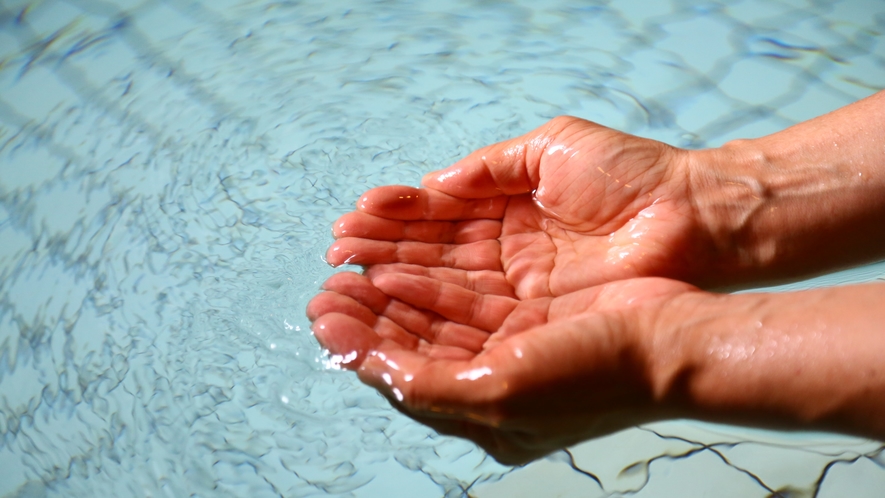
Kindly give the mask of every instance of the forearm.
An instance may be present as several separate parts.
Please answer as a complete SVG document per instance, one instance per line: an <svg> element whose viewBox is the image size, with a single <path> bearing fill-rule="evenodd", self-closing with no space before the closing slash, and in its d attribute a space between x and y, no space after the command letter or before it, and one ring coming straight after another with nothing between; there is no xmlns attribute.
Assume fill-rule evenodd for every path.
<svg viewBox="0 0 885 498"><path fill-rule="evenodd" d="M698 215L720 254L720 267L711 272L716 280L711 285L779 280L877 260L885 257L885 91L837 111L763 138L729 143L721 148L692 152L689 170L693 202Z"/></svg>
<svg viewBox="0 0 885 498"><path fill-rule="evenodd" d="M682 296L664 311L659 322L662 326L655 337L654 366L651 370L656 398L665 405L676 406L695 416L716 420L830 429L885 439L885 306L885 284L867 284L790 293L721 295L698 292Z"/></svg>

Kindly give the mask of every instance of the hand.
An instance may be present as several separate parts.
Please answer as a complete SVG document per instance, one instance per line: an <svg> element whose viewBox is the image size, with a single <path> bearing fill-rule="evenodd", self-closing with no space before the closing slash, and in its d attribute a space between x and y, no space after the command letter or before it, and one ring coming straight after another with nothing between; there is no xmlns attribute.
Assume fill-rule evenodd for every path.
<svg viewBox="0 0 885 498"><path fill-rule="evenodd" d="M401 411L438 431L471 439L502 463L522 463L590 437L618 430L659 416L661 408L654 400L649 372L652 325L660 308L675 297L698 290L686 283L656 278L625 280L586 289L559 297L524 300L472 291L457 284L398 272L381 272L370 278L353 273L339 273L324 283L325 292L314 298L307 309L317 338L343 367L356 370L362 381L378 389Z"/></svg>
<svg viewBox="0 0 885 498"><path fill-rule="evenodd" d="M524 299L563 295L598 284L641 276L662 276L697 282L706 274L715 255L714 245L701 227L691 203L686 152L655 141L631 136L578 118L558 118L521 137L478 150L452 166L424 177L422 189L391 185L370 190L359 200L357 211L345 215L334 224L334 234L339 239L327 252L327 261L335 266L346 263L366 265L407 262L424 268L425 275L471 284L479 281L501 293Z"/></svg>
<svg viewBox="0 0 885 498"><path fill-rule="evenodd" d="M470 437L502 462L522 462L589 437L664 416L692 416L709 420L827 428L880 437L885 431L885 369L881 369L881 284L792 293L713 295L670 279L633 277L666 276L690 282L717 285L790 277L882 257L882 232L868 229L882 222L882 150L867 132L882 117L882 94L774 135L693 153L625 134L574 118L558 118L525 136L482 149L446 169L424 177L424 189L383 187L369 191L359 201L358 210L340 218L333 229L338 240L327 253L329 263L367 265L366 276L343 272L331 278L307 309L316 335L342 367L354 369L404 412L442 432Z"/></svg>

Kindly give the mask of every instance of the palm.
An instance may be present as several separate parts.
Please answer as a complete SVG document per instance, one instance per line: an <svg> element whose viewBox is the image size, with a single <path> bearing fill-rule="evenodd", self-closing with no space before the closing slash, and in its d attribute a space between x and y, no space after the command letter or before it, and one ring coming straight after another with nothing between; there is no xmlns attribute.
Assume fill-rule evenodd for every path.
<svg viewBox="0 0 885 498"><path fill-rule="evenodd" d="M501 272L500 277L487 274L483 278L503 279L517 298L558 296L601 283L640 276L690 277L688 269L699 267L697 259L706 253L705 241L701 240L688 197L687 181L678 151L658 142L634 137L570 117L520 138L477 151L450 168L427 176L424 182L428 188L382 187L369 192L361 199L358 211L342 218L336 225L336 236L343 237L329 250L328 259L333 264L349 262L367 265L390 263L412 263L424 268L448 268L472 272Z"/></svg>

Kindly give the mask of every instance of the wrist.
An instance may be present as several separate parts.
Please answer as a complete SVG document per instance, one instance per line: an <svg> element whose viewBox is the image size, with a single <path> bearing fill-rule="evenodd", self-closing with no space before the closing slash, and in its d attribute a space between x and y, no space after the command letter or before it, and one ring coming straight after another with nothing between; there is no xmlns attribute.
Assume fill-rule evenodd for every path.
<svg viewBox="0 0 885 498"><path fill-rule="evenodd" d="M691 327L686 326L688 321L685 317L696 317L705 314L711 300L719 296L702 290L681 294L660 303L653 312L649 314L646 323L639 323L637 343L641 345L640 355L645 361L646 380L653 402L658 406L673 411L678 414L691 413L688 385L694 372L695 354Z"/></svg>
<svg viewBox="0 0 885 498"><path fill-rule="evenodd" d="M783 396L795 398L796 392L770 394L784 381L782 367L773 351L767 351L771 346L763 337L768 330L759 329L771 307L770 294L751 294L737 295L696 292L679 296L662 308L658 318L648 370L656 404L681 417L702 419L713 422L786 425L802 421L798 407L779 399Z"/></svg>
<svg viewBox="0 0 885 498"><path fill-rule="evenodd" d="M757 139L730 142L719 148L691 152L687 164L690 198L702 231L710 239L715 250L712 285L773 282L881 259L885 232L868 228L885 223L885 182L878 173L883 166L862 156L821 151L823 147L807 141L800 131L789 129L781 133Z"/></svg>
<svg viewBox="0 0 885 498"><path fill-rule="evenodd" d="M885 372L879 352L885 347L885 335L880 333L883 313L879 305L883 288L881 283L788 293L726 294L695 292L678 296L661 308L646 356L648 374L656 403L678 415L718 422L835 430L882 437L885 427L881 415L885 410Z"/></svg>
<svg viewBox="0 0 885 498"><path fill-rule="evenodd" d="M771 182L765 173L772 170L770 158L750 140L731 142L719 148L691 151L688 162L688 173L691 201L702 230L711 241L716 252L711 273L729 283L738 276L759 273L771 264L777 249L756 228L760 213L772 209L771 200L773 195Z"/></svg>

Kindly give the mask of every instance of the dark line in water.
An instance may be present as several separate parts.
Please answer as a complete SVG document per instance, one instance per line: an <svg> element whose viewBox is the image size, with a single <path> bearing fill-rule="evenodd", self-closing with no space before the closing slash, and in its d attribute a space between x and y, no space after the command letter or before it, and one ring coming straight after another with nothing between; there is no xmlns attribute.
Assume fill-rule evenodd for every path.
<svg viewBox="0 0 885 498"><path fill-rule="evenodd" d="M602 490L606 490L605 489L600 479L594 474L578 467L575 461L574 456L569 449L563 449L563 452L567 454L569 458L569 464L571 468L577 472L582 474L590 478L596 482Z"/></svg>

